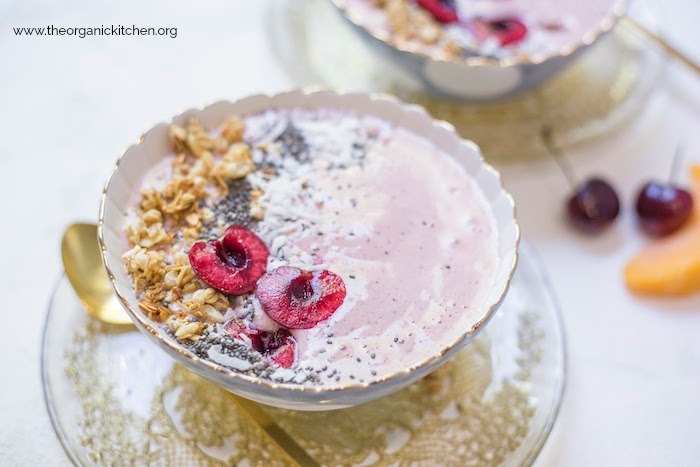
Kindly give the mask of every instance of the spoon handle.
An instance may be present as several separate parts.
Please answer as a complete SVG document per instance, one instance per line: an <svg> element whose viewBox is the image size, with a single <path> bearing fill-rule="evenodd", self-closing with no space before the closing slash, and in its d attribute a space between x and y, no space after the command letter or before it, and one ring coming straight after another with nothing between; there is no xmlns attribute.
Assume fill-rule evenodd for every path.
<svg viewBox="0 0 700 467"><path fill-rule="evenodd" d="M288 456L291 461L300 466L318 466L320 465L280 426L274 420L258 403L249 400L242 397L231 394L231 395L240 411L250 418L253 423L260 427L272 443Z"/></svg>
<svg viewBox="0 0 700 467"><path fill-rule="evenodd" d="M700 64L699 64L674 46L669 43L666 39L650 30L629 16L625 16L621 21L623 21L625 25L644 36L644 37L658 46L667 54L677 59L682 62L690 68L697 74L700 75Z"/></svg>

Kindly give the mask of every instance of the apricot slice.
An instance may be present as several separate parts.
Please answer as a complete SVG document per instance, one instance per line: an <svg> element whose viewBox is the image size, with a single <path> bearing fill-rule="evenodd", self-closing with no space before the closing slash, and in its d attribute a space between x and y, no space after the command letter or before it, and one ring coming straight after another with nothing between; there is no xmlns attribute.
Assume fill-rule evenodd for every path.
<svg viewBox="0 0 700 467"><path fill-rule="evenodd" d="M695 201L693 210L687 222L676 232L667 237L655 240L648 245L629 261L624 270L625 281L628 288L635 293L652 295L669 296L678 296L690 294L700 290L700 165L692 165L690 172L692 183L692 194Z"/></svg>

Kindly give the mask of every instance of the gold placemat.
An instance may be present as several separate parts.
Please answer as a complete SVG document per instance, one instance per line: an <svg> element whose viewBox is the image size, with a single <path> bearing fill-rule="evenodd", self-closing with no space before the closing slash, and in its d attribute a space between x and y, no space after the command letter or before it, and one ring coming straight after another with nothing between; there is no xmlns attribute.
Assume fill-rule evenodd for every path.
<svg viewBox="0 0 700 467"><path fill-rule="evenodd" d="M486 330L455 358L418 383L382 399L353 408L323 412L304 412L268 408L264 409L322 465L501 465L529 464L535 458L552 425L560 400L563 383L563 343L555 310L540 276L536 275L526 249L506 302ZM138 331L106 325L88 317L65 278L54 295L47 322L42 359L47 403L55 428L70 457L79 465L285 465L285 457L267 442L262 432L238 411L229 393L175 363Z"/></svg>
<svg viewBox="0 0 700 467"><path fill-rule="evenodd" d="M429 463L449 452L454 465L500 465L527 435L534 411L524 390L508 381L484 397L491 381L489 346L485 340L480 340L454 360L415 385L380 400L357 407L329 412L304 412L267 408L281 426L291 435L316 459L323 465L358 465L369 461L385 465L408 461ZM103 465L179 465L195 463L199 465L236 465L245 461L253 464L284 465L284 459L266 445L264 436L236 407L228 392L176 364L153 393L153 403L150 416L142 418L125 409L113 392L113 383L96 360L102 325L92 320L85 333L77 333L66 353L67 370L81 399L81 410L77 422L80 429L80 441L88 450L90 459ZM523 362L520 378L528 371L527 362ZM523 341L518 345L536 345L536 341Z"/></svg>

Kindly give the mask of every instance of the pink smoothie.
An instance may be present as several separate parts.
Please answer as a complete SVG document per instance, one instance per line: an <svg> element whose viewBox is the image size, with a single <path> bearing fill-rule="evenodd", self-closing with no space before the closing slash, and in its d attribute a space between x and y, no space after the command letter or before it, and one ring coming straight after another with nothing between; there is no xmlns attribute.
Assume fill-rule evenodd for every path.
<svg viewBox="0 0 700 467"><path fill-rule="evenodd" d="M286 264L308 269L319 268L330 270L343 278L348 292L344 303L328 320L309 330L291 330L299 345L299 363L300 367L327 368L326 373L336 372L341 381L377 379L418 364L438 353L457 339L484 313L483 304L492 283L495 270L497 240L494 233L494 223L483 195L474 182L454 159L423 139L404 130L384 125L380 131L380 138L365 155L364 164L341 168L333 167L334 154L326 158L321 151L313 163L313 175L304 179L312 194L315 225L302 230L291 226L284 234L285 239L266 238L272 244L285 244L283 256L297 259L280 262L272 258L270 267ZM258 314L256 327L274 327L263 314ZM261 233L265 237L267 219L262 222Z"/></svg>

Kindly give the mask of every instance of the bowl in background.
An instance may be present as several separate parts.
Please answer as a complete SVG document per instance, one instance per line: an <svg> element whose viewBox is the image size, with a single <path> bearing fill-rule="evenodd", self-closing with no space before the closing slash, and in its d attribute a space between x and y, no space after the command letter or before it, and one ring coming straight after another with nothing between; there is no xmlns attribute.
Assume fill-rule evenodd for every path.
<svg viewBox="0 0 700 467"><path fill-rule="evenodd" d="M375 53L393 62L423 85L426 91L441 97L463 101L490 101L514 96L536 87L564 69L589 49L592 45L609 32L626 13L628 0L611 0L608 14L590 31L573 44L566 44L554 53L537 53L527 56L509 56L501 58L476 54L471 52L449 58L441 54L433 54L404 47L389 33L367 24L366 13L349 7L351 0L331 0L340 13Z"/></svg>

